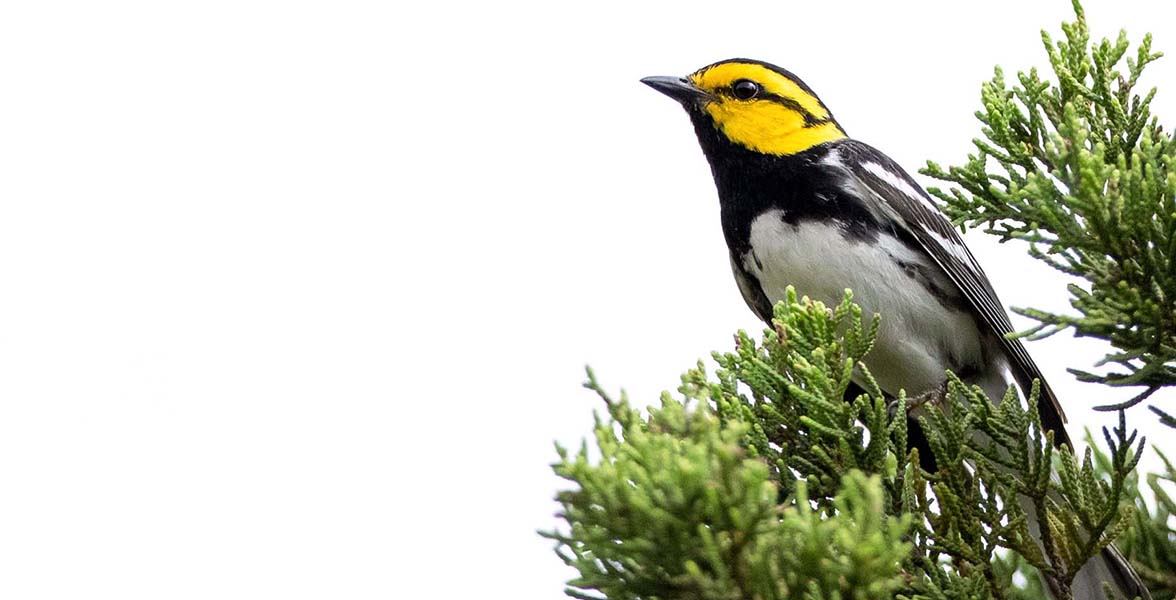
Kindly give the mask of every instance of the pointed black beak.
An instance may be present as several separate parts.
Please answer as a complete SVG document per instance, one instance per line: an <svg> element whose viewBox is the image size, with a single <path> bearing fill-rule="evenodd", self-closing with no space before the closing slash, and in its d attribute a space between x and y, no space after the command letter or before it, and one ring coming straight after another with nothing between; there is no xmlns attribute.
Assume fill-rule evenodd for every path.
<svg viewBox="0 0 1176 600"><path fill-rule="evenodd" d="M696 87L685 78L666 76L645 77L639 81L683 104L691 102L700 102L711 97L708 93Z"/></svg>

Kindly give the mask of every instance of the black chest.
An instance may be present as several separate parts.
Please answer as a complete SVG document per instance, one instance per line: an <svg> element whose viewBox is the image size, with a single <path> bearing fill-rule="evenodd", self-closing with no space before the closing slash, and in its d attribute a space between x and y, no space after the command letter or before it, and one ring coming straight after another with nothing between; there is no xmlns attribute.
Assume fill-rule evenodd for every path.
<svg viewBox="0 0 1176 600"><path fill-rule="evenodd" d="M706 117L695 117L696 134L710 164L720 201L724 236L733 256L741 256L748 251L751 223L767 210L780 210L784 221L796 224L808 219L837 223L845 235L871 241L885 225L881 224L846 184L844 171L822 162L830 150L828 145L819 146L795 155L774 156L758 153L732 143L719 133Z"/></svg>

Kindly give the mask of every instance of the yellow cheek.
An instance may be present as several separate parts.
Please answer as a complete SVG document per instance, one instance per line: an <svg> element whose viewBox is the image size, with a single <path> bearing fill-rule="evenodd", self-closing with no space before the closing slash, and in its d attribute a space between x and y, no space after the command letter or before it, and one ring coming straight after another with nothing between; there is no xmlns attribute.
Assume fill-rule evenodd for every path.
<svg viewBox="0 0 1176 600"><path fill-rule="evenodd" d="M774 102L760 101L756 102L712 102L705 108L724 135L734 143L764 154L781 155L797 154L818 144L846 137L833 122L806 127L804 117L792 109Z"/></svg>

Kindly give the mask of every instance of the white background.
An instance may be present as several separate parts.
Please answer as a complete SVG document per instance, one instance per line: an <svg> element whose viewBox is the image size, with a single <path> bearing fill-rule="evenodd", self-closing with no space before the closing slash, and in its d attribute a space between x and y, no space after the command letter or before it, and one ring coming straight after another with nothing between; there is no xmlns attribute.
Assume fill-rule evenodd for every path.
<svg viewBox="0 0 1176 600"><path fill-rule="evenodd" d="M709 350L729 348L732 331L761 327L744 306L729 273L710 174L681 108L636 81L646 75L680 75L719 59L746 55L789 67L818 91L851 135L875 144L913 171L927 159L959 164L977 131L978 88L996 62L1015 69L1045 63L1037 32L1069 16L1067 1L952 3L937 2L593 3L131 2L11 2L0 14L0 598L556 598L569 574L533 530L553 525L552 439L574 443L589 431L597 400L579 387L586 362L644 406ZM1066 309L1063 282L1012 245L997 247L979 233L968 236L1007 304ZM1060 338L1030 347L1066 403L1074 433L1105 418L1088 410L1107 390L1075 384L1063 368L1089 365L1102 348ZM1155 31L1158 48L1176 51L1176 26L1166 2L1089 1L1096 34ZM1148 84L1173 81L1176 62L1155 64ZM1176 115L1170 86L1155 101L1158 115ZM1132 419L1155 433L1154 418L1140 409Z"/></svg>

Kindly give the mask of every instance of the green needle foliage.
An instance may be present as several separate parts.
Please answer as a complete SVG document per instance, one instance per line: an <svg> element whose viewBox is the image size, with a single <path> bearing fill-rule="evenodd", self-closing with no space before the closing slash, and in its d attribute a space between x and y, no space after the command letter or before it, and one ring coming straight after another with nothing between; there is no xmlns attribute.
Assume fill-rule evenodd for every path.
<svg viewBox="0 0 1176 600"><path fill-rule="evenodd" d="M945 169L931 162L923 173L957 185L948 192L933 189L953 221L962 226L980 226L1003 240L1016 239L1028 241L1030 254L1058 270L1085 280L1069 287L1074 314L1063 315L1034 309L1013 309L1040 323L1025 335L1042 338L1064 330L1109 341L1114 348L1099 364L1113 366L1103 374L1072 370L1080 379L1113 385L1146 387L1131 403L1139 402L1159 388L1176 384L1176 173L1172 169L1176 145L1149 111L1155 88L1141 95L1136 90L1144 68L1161 55L1152 51L1150 35L1132 50L1125 34L1092 45L1082 6L1075 0L1076 21L1063 25L1064 39L1056 42L1043 31L1043 41L1057 82L1044 80L1035 69L1017 74L1017 82L1009 86L1001 69L981 89L983 108L975 114L983 124L984 139L973 140L977 150L964 165Z"/></svg>
<svg viewBox="0 0 1176 600"><path fill-rule="evenodd" d="M1136 472L1130 473L1124 483L1130 502L1135 508L1135 514L1129 525L1116 544L1131 561L1156 600L1170 600L1176 597L1176 502L1172 495L1176 488L1176 467L1158 447L1154 449L1164 465L1164 472L1147 475L1146 479L1151 501L1145 500ZM1105 477L1116 469L1110 457L1097 449L1094 454L1095 466ZM1093 445L1089 431L1086 440L1089 445Z"/></svg>
<svg viewBox="0 0 1176 600"><path fill-rule="evenodd" d="M1132 518L1126 483L1141 451L1123 425L1108 433L1110 477L1096 470L1090 453L1081 462L1066 448L1054 449L1050 432L1043 432L1036 408L1036 390L1024 406L1011 391L999 405L952 376L943 405L923 406L921 422L938 467L934 474L921 469L917 449L907 450L906 398L887 403L861 360L873 345L878 319L865 320L849 295L834 309L790 292L760 342L740 332L734 352L714 356L720 368L709 374L701 364L684 375L677 395L664 394L659 405L643 413L605 393L590 372L587 386L602 395L608 415L596 419L594 441L573 452L560 446L555 472L573 485L558 495L564 528L543 534L557 542L558 555L580 575L569 583L568 594L577 598L641 599L846 598L1012 598L1011 575L1021 563L1034 567L1057 598L1068 598L1075 571L1119 535ZM1026 510L1042 524L1039 544L1030 533ZM854 374L867 390L846 402Z"/></svg>
<svg viewBox="0 0 1176 600"><path fill-rule="evenodd" d="M693 406L668 399L644 419L625 402L609 402L609 420L597 422L596 438L600 461L590 461L587 446L573 456L561 448L557 472L581 488L560 494L569 531L546 534L559 541L562 558L579 569L581 576L570 583L573 588L599 591L602 597L570 589L569 594L579 598L696 598L701 599L788 598L810 593L815 598L888 598L902 583L899 566L906 553L906 518L889 518L882 509L883 494L879 480L853 470L841 478L838 494L829 500L836 513L828 517L810 506L803 481L795 486L791 501L782 506L777 503L777 492L764 461L753 459L740 442L747 430L739 423L726 428L706 405Z"/></svg>

